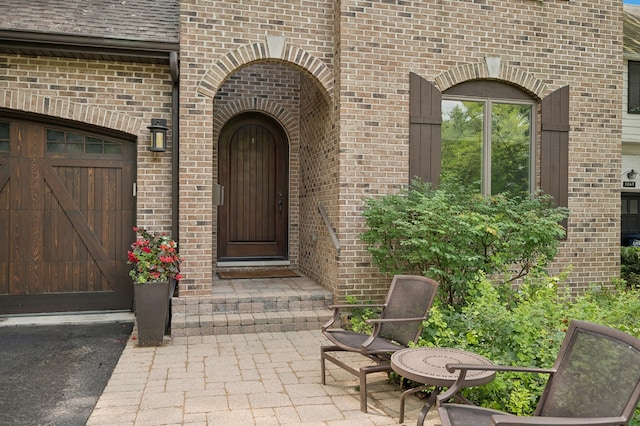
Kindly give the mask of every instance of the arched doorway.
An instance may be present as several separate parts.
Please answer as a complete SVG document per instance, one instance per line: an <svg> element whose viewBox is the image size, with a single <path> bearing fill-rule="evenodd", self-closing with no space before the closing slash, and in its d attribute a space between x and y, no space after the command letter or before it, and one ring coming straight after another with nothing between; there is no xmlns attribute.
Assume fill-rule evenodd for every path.
<svg viewBox="0 0 640 426"><path fill-rule="evenodd" d="M219 141L218 162L218 181L225 189L225 197L223 205L218 207L218 260L251 260L288 259L288 217L289 193L288 189L289 163L288 142L285 132L277 122L266 115L254 112L241 114L230 120L222 129Z"/></svg>

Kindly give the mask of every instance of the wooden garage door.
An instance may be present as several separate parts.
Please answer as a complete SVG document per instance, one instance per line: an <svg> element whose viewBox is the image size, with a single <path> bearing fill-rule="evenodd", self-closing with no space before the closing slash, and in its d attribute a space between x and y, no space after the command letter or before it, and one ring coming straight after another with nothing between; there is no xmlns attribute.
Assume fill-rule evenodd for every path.
<svg viewBox="0 0 640 426"><path fill-rule="evenodd" d="M126 262L128 245L134 237L132 231L135 215L132 189L135 169L135 143L75 129L0 116L0 313L46 312L115 309L131 309L132 287Z"/></svg>

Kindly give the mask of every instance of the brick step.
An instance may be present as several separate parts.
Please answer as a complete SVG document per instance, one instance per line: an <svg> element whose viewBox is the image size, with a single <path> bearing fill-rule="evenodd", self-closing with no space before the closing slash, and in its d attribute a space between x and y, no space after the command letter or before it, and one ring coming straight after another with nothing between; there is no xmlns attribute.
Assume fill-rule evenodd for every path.
<svg viewBox="0 0 640 426"><path fill-rule="evenodd" d="M326 308L332 303L332 293L305 277L292 278L251 280L238 280L216 281L212 296L186 297L172 298L171 336L178 337L204 335L316 330L331 317L332 312Z"/></svg>
<svg viewBox="0 0 640 426"><path fill-rule="evenodd" d="M313 292L290 294L266 293L254 295L250 294L231 296L214 296L211 300L211 313L253 313L283 311L295 311L324 308L331 303L332 297L331 293L320 291ZM208 306L200 306L199 311L208 310Z"/></svg>
<svg viewBox="0 0 640 426"><path fill-rule="evenodd" d="M223 313L204 315L174 314L172 318L172 336L179 337L193 335L218 335L251 333L296 331L319 330L322 324L331 317L332 311L325 309L318 310L292 311L272 311L253 313Z"/></svg>

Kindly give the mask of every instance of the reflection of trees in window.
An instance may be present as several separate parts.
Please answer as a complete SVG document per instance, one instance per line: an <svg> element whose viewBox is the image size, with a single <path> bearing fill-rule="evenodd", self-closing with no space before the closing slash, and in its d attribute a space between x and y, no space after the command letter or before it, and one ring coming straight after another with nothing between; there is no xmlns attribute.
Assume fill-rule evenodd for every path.
<svg viewBox="0 0 640 426"><path fill-rule="evenodd" d="M480 186L482 170L482 151L483 137L482 130L484 118L483 104L477 102L443 100L442 140L442 163L441 167L442 173L441 180L445 182L451 180L464 182L469 186L480 191Z"/></svg>
<svg viewBox="0 0 640 426"><path fill-rule="evenodd" d="M499 104L493 102L492 107L491 148L492 169L491 178L491 190L493 194L505 192L519 196L526 196L529 192L529 166L531 131L531 105Z"/></svg>
<svg viewBox="0 0 640 426"><path fill-rule="evenodd" d="M530 190L531 117L532 104L520 104L493 102L489 100L443 100L442 143L442 181L459 180L470 186L475 187L481 192L494 194L506 192L516 196L526 196ZM492 117L486 121L485 117Z"/></svg>

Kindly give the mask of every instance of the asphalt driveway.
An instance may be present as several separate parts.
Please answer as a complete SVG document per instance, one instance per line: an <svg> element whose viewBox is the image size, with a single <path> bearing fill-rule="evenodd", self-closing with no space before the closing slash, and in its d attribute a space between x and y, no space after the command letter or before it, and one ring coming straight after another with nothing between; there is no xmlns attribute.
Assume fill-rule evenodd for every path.
<svg viewBox="0 0 640 426"><path fill-rule="evenodd" d="M115 322L68 324L0 326L0 425L84 425L106 385L132 331L133 323L128 320Z"/></svg>

